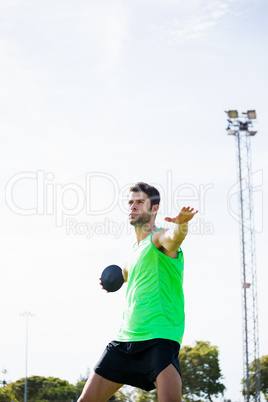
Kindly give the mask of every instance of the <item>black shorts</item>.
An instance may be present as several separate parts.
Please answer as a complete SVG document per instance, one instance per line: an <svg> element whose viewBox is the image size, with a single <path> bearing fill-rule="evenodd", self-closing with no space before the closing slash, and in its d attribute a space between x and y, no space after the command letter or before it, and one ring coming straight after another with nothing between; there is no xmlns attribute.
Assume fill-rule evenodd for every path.
<svg viewBox="0 0 268 402"><path fill-rule="evenodd" d="M152 339L152 340L136 342L125 342L113 341L108 344L100 359L94 368L94 371L101 376L111 381L122 384L126 384L141 388L147 391L154 389L155 387L154 383L159 373L165 369L168 365L173 364L181 376L178 356L181 345L177 342L166 339Z"/></svg>

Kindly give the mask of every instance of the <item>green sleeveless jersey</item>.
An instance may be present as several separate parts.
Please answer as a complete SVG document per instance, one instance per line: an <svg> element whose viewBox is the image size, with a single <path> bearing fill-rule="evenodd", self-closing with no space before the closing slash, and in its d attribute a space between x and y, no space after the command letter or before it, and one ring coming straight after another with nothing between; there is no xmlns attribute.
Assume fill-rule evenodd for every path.
<svg viewBox="0 0 268 402"><path fill-rule="evenodd" d="M135 247L131 256L127 263L128 273L128 282L126 294L126 303L121 326L117 335L116 340L126 342L143 341L158 338L170 339L181 343L184 331L185 323L184 306L183 283L183 273L184 263L182 250L179 248L177 258L173 259L167 256L153 245L152 240L152 233Z"/></svg>

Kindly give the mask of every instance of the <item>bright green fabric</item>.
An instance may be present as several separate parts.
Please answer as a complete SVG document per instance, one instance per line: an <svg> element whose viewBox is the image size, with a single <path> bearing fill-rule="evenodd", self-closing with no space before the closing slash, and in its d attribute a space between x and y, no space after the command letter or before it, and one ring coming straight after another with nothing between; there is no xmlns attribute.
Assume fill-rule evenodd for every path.
<svg viewBox="0 0 268 402"><path fill-rule="evenodd" d="M136 246L127 264L128 270L128 282L126 294L126 304L122 324L115 340L122 341L140 341L161 338L173 340L181 343L184 331L185 322L184 309L183 280L183 271L184 263L182 250L178 249L178 255L177 259L172 259L154 247L151 234Z"/></svg>

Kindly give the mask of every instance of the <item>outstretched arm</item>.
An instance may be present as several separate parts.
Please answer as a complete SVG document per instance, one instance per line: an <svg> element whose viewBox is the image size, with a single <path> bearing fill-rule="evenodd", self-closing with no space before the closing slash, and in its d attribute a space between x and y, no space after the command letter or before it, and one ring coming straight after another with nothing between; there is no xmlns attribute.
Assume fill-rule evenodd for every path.
<svg viewBox="0 0 268 402"><path fill-rule="evenodd" d="M170 229L165 231L161 231L155 239L155 246L158 248L162 247L169 251L177 251L180 246L185 238L187 234L188 230L188 223L194 216L198 211L194 211L194 208L187 207L183 207L178 215L174 218L166 217L165 220L174 224Z"/></svg>

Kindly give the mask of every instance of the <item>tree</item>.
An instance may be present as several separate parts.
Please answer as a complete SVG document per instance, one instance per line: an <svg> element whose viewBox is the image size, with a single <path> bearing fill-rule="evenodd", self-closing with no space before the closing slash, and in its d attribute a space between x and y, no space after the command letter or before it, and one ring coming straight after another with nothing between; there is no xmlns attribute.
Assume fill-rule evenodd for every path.
<svg viewBox="0 0 268 402"><path fill-rule="evenodd" d="M134 398L135 402L151 402L158 401L157 394L156 390L150 391L145 391L138 388L137 387L135 396Z"/></svg>
<svg viewBox="0 0 268 402"><path fill-rule="evenodd" d="M78 396L80 396L83 390L86 383L86 381L81 381L79 380L76 385L77 393Z"/></svg>
<svg viewBox="0 0 268 402"><path fill-rule="evenodd" d="M5 386L0 388L0 401L3 402L18 402L13 392L9 387Z"/></svg>
<svg viewBox="0 0 268 402"><path fill-rule="evenodd" d="M149 402L153 402L158 400L156 390L150 391L148 392L143 390L139 388L133 387L126 385L124 385L120 390L116 392L112 398L109 400L116 402L122 401Z"/></svg>
<svg viewBox="0 0 268 402"><path fill-rule="evenodd" d="M32 376L27 379L27 394L29 402L34 401L50 402L54 401L58 401L77 400L77 388L73 385L72 385L67 381L52 377L47 378L38 376ZM25 379L23 378L11 384L10 383L8 387L13 391L15 396L19 402L24 402L24 393Z"/></svg>
<svg viewBox="0 0 268 402"><path fill-rule="evenodd" d="M268 402L268 355L267 355L260 357L260 385L261 391L264 395L265 398ZM255 360L250 364L249 369L250 379L249 388L249 392L251 396L255 396L255 391L254 382L253 380L256 368L257 367L256 360ZM242 379L242 384L246 384L246 379Z"/></svg>
<svg viewBox="0 0 268 402"><path fill-rule="evenodd" d="M196 343L193 347L189 346L185 346L181 349L179 357L182 376L182 393L184 402L193 401L200 401L199 397L207 400L212 401L211 396L217 396L224 393L225 387L220 381L222 376L219 364L218 354L219 354L217 346L211 346L210 342L196 341Z"/></svg>
<svg viewBox="0 0 268 402"><path fill-rule="evenodd" d="M261 390L264 395L266 400L268 400L268 355L264 356L262 356L260 360L260 370L261 386Z"/></svg>

